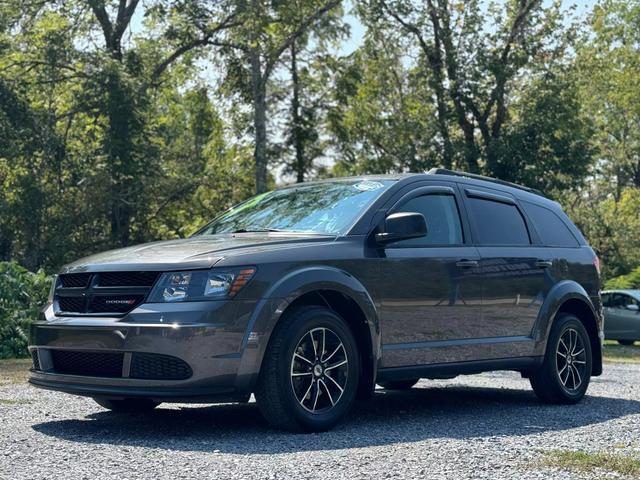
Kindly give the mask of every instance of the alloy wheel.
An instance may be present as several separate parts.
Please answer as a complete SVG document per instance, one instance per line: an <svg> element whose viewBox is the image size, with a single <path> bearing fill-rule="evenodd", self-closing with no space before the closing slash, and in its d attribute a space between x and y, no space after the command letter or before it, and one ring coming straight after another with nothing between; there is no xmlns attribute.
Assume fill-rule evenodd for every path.
<svg viewBox="0 0 640 480"><path fill-rule="evenodd" d="M306 410L314 414L326 412L335 406L340 400L344 392L347 382L349 363L347 352L341 339L332 329L320 327L311 330L302 336L293 353L290 373L293 392L299 404Z"/></svg>
<svg viewBox="0 0 640 480"><path fill-rule="evenodd" d="M571 392L578 390L582 385L587 376L587 360L584 342L580 334L574 328L569 328L561 334L556 351L556 370L559 378L564 388Z"/></svg>

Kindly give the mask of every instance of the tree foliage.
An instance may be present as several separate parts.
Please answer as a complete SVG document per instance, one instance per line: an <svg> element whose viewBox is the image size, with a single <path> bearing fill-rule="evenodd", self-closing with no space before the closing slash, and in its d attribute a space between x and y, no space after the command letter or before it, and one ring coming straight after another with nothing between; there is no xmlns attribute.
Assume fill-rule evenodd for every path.
<svg viewBox="0 0 640 480"><path fill-rule="evenodd" d="M46 276L42 271L32 273L13 262L0 262L0 320L0 359L27 356L27 350L29 327L32 321L38 317L40 308L45 301L51 284L51 278Z"/></svg>
<svg viewBox="0 0 640 480"><path fill-rule="evenodd" d="M640 187L640 105L637 93L640 59L640 1L601 0L580 24L559 1L515 0L500 2L445 0L361 0L345 3L335 0L268 2L260 0L97 0L39 1L15 0L0 7L0 260L14 260L32 271L57 269L61 264L88 253L154 239L187 236L212 217L251 194L287 180L305 181L318 176L415 171L442 166L478 172L536 187L561 201L601 254L606 276L625 274L640 264L637 191ZM356 15L364 30L363 42L346 50L349 27L345 14Z"/></svg>
<svg viewBox="0 0 640 480"><path fill-rule="evenodd" d="M640 289L640 267L637 267L627 274L612 278L608 280L605 284L605 289Z"/></svg>

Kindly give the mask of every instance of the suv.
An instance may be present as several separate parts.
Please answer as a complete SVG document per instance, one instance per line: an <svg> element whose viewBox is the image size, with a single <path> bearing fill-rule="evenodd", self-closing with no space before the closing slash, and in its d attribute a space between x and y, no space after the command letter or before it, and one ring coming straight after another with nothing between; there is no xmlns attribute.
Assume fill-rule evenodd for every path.
<svg viewBox="0 0 640 480"><path fill-rule="evenodd" d="M34 361L29 382L39 387L93 397L100 406L116 411L146 411L163 402L246 402L254 392L260 410L273 426L296 431L324 431L339 422L357 398L370 397L376 384L387 389L409 389L421 378L439 379L494 370L516 370L528 379L542 402L573 404L583 398L591 377L602 374L602 317L599 289L599 259L557 204L531 189L471 174L435 169L429 173L337 179L295 185L259 195L227 211L190 238L146 244L94 255L65 266L55 280L41 319L32 325L30 351Z"/></svg>

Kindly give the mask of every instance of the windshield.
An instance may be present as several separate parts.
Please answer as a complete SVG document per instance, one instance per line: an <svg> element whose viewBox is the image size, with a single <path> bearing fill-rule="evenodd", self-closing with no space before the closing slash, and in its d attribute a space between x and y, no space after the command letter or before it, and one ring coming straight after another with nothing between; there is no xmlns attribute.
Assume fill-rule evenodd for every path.
<svg viewBox="0 0 640 480"><path fill-rule="evenodd" d="M355 180L350 182L346 181L325 182L313 184L301 184L258 195L231 209L203 228L197 235L267 231L303 232L332 235L338 234L351 225L361 214L393 181L387 180Z"/></svg>

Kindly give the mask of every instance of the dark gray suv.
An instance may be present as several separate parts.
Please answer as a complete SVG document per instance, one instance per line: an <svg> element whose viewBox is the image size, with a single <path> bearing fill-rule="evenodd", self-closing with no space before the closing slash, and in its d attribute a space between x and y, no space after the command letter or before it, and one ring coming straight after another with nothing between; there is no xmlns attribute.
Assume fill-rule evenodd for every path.
<svg viewBox="0 0 640 480"><path fill-rule="evenodd" d="M148 411L162 402L212 402L247 401L253 392L263 414L272 425L291 430L316 431L330 428L342 418L356 400L371 395L376 384L388 389L409 389L421 378L446 378L492 370L514 370L529 378L536 394L547 403L574 403L583 398L591 377L602 373L602 317L599 289L598 258L558 205L531 189L483 177L438 169L422 174L337 179L297 185L259 195L224 213L190 238L146 244L95 255L65 266L57 277L41 319L33 324L30 350L34 361L29 382L36 386L92 397L103 407L116 411Z"/></svg>

